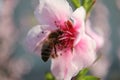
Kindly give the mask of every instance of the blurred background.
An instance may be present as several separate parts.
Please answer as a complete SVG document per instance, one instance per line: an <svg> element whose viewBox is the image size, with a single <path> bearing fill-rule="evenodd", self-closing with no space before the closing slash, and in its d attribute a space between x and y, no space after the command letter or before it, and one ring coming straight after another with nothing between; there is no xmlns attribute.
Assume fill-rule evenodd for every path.
<svg viewBox="0 0 120 80"><path fill-rule="evenodd" d="M25 38L29 29L38 24L37 20L36 20L34 15L34 11L38 4L38 0L0 0L0 80L45 80L44 76L45 74L46 73L50 71L50 61L49 61L45 63L40 59L40 57L26 50L25 45ZM100 58L91 68L90 73L101 78L103 79L101 80L120 80L120 0L97 0L92 11L90 18L93 28L96 31L105 38L105 43L103 47L97 52L101 54L102 54Z"/></svg>

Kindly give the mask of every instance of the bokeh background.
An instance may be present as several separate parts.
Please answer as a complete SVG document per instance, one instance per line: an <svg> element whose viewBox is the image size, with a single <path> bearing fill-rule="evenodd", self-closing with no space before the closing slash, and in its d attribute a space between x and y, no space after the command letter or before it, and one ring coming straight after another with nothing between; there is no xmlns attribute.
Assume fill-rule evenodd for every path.
<svg viewBox="0 0 120 80"><path fill-rule="evenodd" d="M25 47L25 38L29 29L38 24L37 20L36 20L34 15L34 11L38 4L38 0L0 0L0 80L45 80L44 76L46 72L50 72L50 61L49 61L45 63L40 59L40 57L28 51ZM104 36L105 40L105 43L103 47L98 52L101 56L99 60L91 67L90 72L92 74L99 77L103 80L120 80L120 0L97 0L95 5L89 18L90 18L93 29L100 35Z"/></svg>

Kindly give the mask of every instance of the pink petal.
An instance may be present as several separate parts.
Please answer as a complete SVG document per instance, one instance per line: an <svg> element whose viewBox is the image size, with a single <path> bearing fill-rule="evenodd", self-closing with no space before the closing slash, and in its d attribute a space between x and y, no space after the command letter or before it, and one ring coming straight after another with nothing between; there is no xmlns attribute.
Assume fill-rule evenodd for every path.
<svg viewBox="0 0 120 80"><path fill-rule="evenodd" d="M78 71L82 69L83 68L90 66L94 61L96 58L95 50L96 44L95 46L95 41L88 36L87 35L83 35L81 38L80 42L75 46L73 56L74 56L72 62L73 60L72 64L73 62L75 66L76 65L78 69Z"/></svg>
<svg viewBox="0 0 120 80"><path fill-rule="evenodd" d="M83 34L85 30L84 27L85 29L84 25L86 13L84 8L83 7L79 7L81 8L76 9L73 13L71 17L74 21L74 29L78 32L76 38L74 42L74 46L75 45L80 41L82 33Z"/></svg>
<svg viewBox="0 0 120 80"><path fill-rule="evenodd" d="M81 8L77 8L74 12L73 11L72 18L74 18L80 21L83 20L85 20L86 14L86 12L84 8L83 7L79 7Z"/></svg>
<svg viewBox="0 0 120 80"><path fill-rule="evenodd" d="M38 43L42 42L42 40L46 38L49 32L47 29L47 24L46 26L44 25L38 25L34 27L28 32L26 39L26 46L29 50L33 52L35 49Z"/></svg>
<svg viewBox="0 0 120 80"><path fill-rule="evenodd" d="M71 79L75 73L76 69L76 65L75 67L71 62L73 55L71 52L71 50L66 51L68 52L63 52L61 57L60 55L58 58L52 59L52 61L51 70L53 74L56 78L58 80L71 80Z"/></svg>
<svg viewBox="0 0 120 80"><path fill-rule="evenodd" d="M45 25L43 24L45 24L53 26L50 28L52 29L52 27L55 28L56 24L55 26L55 21L59 23L62 21L65 22L63 21L67 21L67 20L71 14L72 13L72 9L71 8L66 0L40 0L40 4L36 10L35 13L36 17L40 23L41 24Z"/></svg>
<svg viewBox="0 0 120 80"><path fill-rule="evenodd" d="M86 22L86 33L96 41L97 45L97 49L101 48L102 47L104 43L104 39L103 36L99 35L100 34L94 33L96 32L92 30L91 27L89 20Z"/></svg>

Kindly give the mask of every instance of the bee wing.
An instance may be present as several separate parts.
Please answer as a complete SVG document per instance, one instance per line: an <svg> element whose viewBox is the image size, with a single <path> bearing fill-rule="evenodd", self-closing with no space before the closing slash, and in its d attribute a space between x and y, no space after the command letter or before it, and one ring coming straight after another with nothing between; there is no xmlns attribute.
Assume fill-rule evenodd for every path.
<svg viewBox="0 0 120 80"><path fill-rule="evenodd" d="M41 53L41 49L43 44L45 40L38 42L35 47L34 52Z"/></svg>

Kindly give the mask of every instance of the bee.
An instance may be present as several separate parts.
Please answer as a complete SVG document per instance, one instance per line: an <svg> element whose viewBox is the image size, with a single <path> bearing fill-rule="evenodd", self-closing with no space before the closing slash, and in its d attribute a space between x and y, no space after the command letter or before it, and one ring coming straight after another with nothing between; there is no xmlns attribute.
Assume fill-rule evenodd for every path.
<svg viewBox="0 0 120 80"><path fill-rule="evenodd" d="M47 60L51 57L54 58L58 56L57 53L56 49L56 45L60 43L59 40L59 36L63 34L63 32L62 31L58 29L58 30L55 31L50 33L47 38L47 39L44 40L42 45L41 48L41 57L44 62L49 61Z"/></svg>

